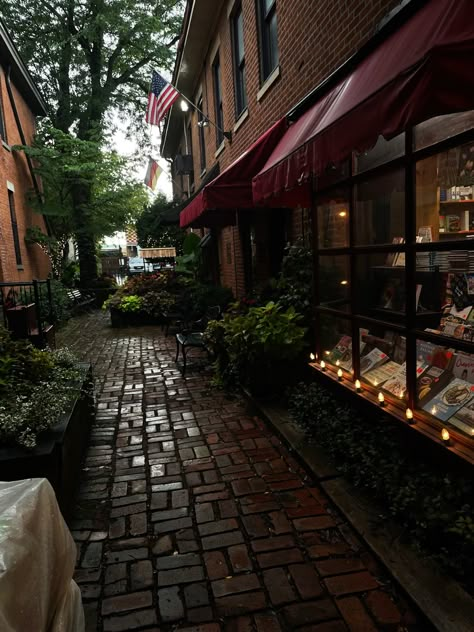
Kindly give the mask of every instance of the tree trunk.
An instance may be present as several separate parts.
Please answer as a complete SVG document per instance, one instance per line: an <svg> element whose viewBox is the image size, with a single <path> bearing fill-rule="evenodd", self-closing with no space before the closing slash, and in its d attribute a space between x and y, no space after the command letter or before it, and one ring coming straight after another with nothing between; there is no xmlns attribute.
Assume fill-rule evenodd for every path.
<svg viewBox="0 0 474 632"><path fill-rule="evenodd" d="M87 184L82 183L75 186L73 190L75 236L79 258L80 282L81 287L90 287L91 283L96 280L98 275L95 244L95 237L90 228L91 224L89 213L91 193L90 188Z"/></svg>

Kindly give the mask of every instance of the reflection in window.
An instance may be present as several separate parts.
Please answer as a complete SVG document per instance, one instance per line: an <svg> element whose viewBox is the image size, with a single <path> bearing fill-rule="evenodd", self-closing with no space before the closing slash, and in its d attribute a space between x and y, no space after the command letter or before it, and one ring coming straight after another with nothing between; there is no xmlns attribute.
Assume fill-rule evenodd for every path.
<svg viewBox="0 0 474 632"><path fill-rule="evenodd" d="M446 139L450 138L471 128L474 127L474 110L465 112L438 116L425 121L414 127L414 133L415 149L420 149L429 146Z"/></svg>
<svg viewBox="0 0 474 632"><path fill-rule="evenodd" d="M403 132L389 141L380 136L373 148L365 152L358 154L354 154L354 173L360 173L391 161L403 155L405 151L405 134Z"/></svg>
<svg viewBox="0 0 474 632"><path fill-rule="evenodd" d="M349 243L349 203L348 196L342 192L335 192L335 193L319 201L317 206L318 222L318 240L320 248L348 247Z"/></svg>
<svg viewBox="0 0 474 632"><path fill-rule="evenodd" d="M349 284L350 278L349 257L345 256L319 256L319 295L321 304L332 308L347 311L349 307Z"/></svg>
<svg viewBox="0 0 474 632"><path fill-rule="evenodd" d="M406 308L405 265L396 265L398 260L404 257L404 253L381 253L369 255L361 254L356 257L356 303L357 313L376 318L388 319L403 324ZM395 264L390 265L388 260L395 256Z"/></svg>
<svg viewBox="0 0 474 632"><path fill-rule="evenodd" d="M355 198L355 216L354 220L356 240L356 245L403 243L405 235L405 176L404 171L400 170L385 175L373 178L356 185Z"/></svg>
<svg viewBox="0 0 474 632"><path fill-rule="evenodd" d="M276 0L259 0L259 10L258 14L259 20L259 29L261 53L261 77L263 83L278 65L278 50L277 27Z"/></svg>

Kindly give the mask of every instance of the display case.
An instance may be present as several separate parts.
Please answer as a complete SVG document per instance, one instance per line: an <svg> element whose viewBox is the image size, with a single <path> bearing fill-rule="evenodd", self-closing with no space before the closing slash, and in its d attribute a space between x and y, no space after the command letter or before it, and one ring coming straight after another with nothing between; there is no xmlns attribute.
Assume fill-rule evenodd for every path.
<svg viewBox="0 0 474 632"><path fill-rule="evenodd" d="M315 315L317 348L312 366L354 393L355 397L364 397L417 430L444 444L467 460L474 461L474 111L432 118L389 141L380 138L372 149L360 154L353 154L350 169L339 170L341 176L334 185L324 176L316 183L313 222L315 262Z"/></svg>

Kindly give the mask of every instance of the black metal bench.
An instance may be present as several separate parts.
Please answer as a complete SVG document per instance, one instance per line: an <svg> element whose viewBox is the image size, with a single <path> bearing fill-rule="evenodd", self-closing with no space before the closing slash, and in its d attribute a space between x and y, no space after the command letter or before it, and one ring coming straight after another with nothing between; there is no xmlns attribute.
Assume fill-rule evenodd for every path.
<svg viewBox="0 0 474 632"><path fill-rule="evenodd" d="M204 317L194 323L193 328L191 329L184 330L176 334L176 340L177 348L175 361L178 362L180 349L181 348L183 363L182 374L185 375L186 370L188 349L200 349L206 352L209 357L210 353L204 338L204 331L206 328L209 321L219 319L221 316L221 310L219 306L215 306L208 309Z"/></svg>
<svg viewBox="0 0 474 632"><path fill-rule="evenodd" d="M96 298L78 289L72 289L67 292L68 297L71 302L71 306L74 311L78 311L85 310L89 309L94 302Z"/></svg>

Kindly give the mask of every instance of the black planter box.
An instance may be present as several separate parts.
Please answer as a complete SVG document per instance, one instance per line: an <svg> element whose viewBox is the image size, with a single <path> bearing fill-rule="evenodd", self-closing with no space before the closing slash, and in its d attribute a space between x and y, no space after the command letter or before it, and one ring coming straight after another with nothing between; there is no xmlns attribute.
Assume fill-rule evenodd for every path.
<svg viewBox="0 0 474 632"><path fill-rule="evenodd" d="M87 364L81 364L85 374L83 382L78 385L78 395L71 405L70 411L66 413L54 427L40 435L35 449L27 450L20 447L0 447L0 480L9 481L42 477L47 478L55 491L59 506L66 519L71 516L80 479L81 465L87 447L90 430L94 415L94 404L91 367Z"/></svg>

